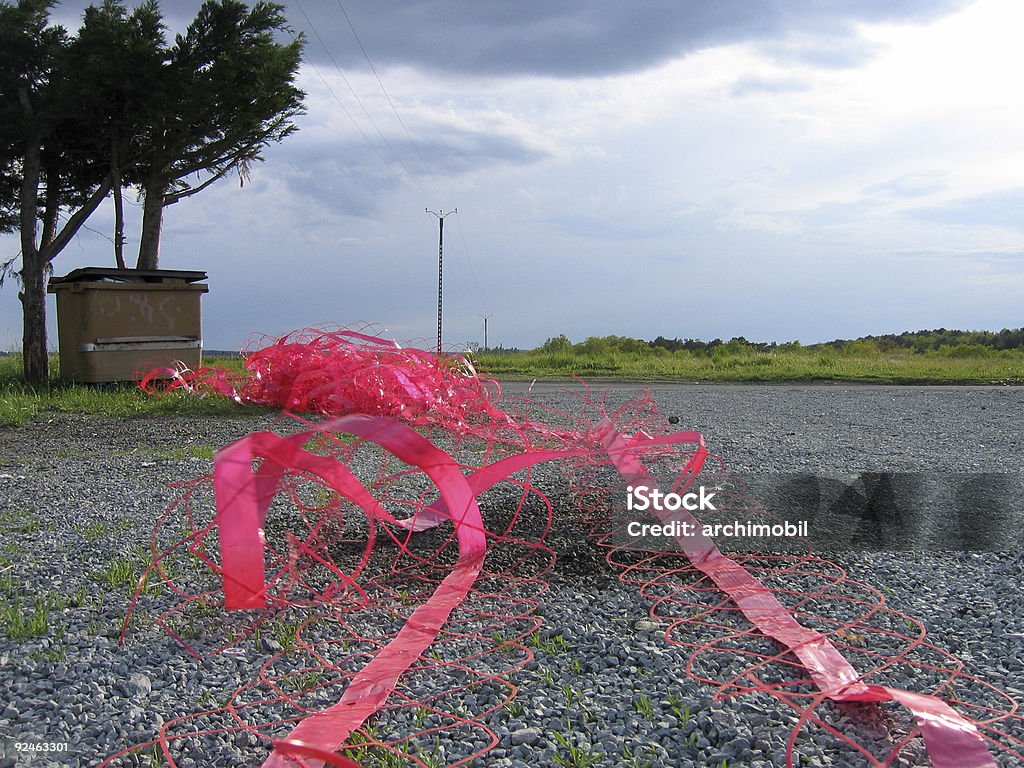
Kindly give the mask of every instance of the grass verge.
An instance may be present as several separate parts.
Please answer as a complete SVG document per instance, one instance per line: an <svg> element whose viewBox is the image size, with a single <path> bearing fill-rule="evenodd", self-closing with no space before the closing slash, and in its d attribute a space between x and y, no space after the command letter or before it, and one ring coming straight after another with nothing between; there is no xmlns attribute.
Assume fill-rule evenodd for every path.
<svg viewBox="0 0 1024 768"><path fill-rule="evenodd" d="M589 351L580 343L567 349L480 353L476 360L481 371L494 378L602 377L645 380L662 378L698 382L852 382L893 384L1024 384L1024 350L965 350L954 347L920 353L910 350L879 351L862 347L853 350L783 345L767 351L727 344L710 353L656 348Z"/></svg>
<svg viewBox="0 0 1024 768"><path fill-rule="evenodd" d="M669 349L622 337L593 338L575 345L561 336L532 351L485 351L476 357L477 368L485 375L496 378L539 378L604 377L636 380L673 379L690 382L840 382L893 384L1024 384L1024 348L995 349L978 345L942 346L936 349L880 348L877 344L861 341L803 347L798 342L766 347L735 340L705 350ZM53 358L53 376L46 387L32 388L22 382L20 356L0 357L0 427L21 425L48 412L71 412L101 415L114 418L136 418L163 415L229 415L265 413L264 409L239 405L223 397L200 397L180 393L156 397L147 395L133 385L87 385L60 382L57 357ZM205 364L242 372L242 361L237 358L209 358Z"/></svg>
<svg viewBox="0 0 1024 768"><path fill-rule="evenodd" d="M59 380L59 364L55 356L51 364L51 379L46 387L36 388L26 385L22 379L22 361L19 355L0 357L0 427L18 426L49 412L68 412L94 414L115 418L140 418L165 415L219 415L262 414L265 410L251 406L242 406L226 398L218 397L202 397L181 393L158 396L147 395L132 383L101 385L65 383ZM241 370L241 360L228 358L212 358L205 361L207 365Z"/></svg>

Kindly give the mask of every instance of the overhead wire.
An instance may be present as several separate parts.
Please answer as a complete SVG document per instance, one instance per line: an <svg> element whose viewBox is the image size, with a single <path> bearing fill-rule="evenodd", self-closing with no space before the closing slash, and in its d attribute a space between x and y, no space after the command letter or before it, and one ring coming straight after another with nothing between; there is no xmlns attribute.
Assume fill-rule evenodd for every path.
<svg viewBox="0 0 1024 768"><path fill-rule="evenodd" d="M384 156L379 149L370 139L338 96L326 78L316 65L311 61L307 60L307 62L313 69L328 91L345 113L356 129L385 165L390 165L389 161ZM408 182L401 176L398 178L404 183L408 185Z"/></svg>
<svg viewBox="0 0 1024 768"><path fill-rule="evenodd" d="M372 117L326 44L312 20L306 12L300 0L296 0L296 4L306 21L310 29L331 61L342 80L363 112L367 119L377 132L383 142L406 175L398 177L407 185L410 181L417 187L422 194L426 194L422 186L406 165ZM391 162L385 158L376 144L372 141L347 108L314 62L307 60L328 89L334 99L341 107L362 136L386 165L391 167Z"/></svg>
<svg viewBox="0 0 1024 768"><path fill-rule="evenodd" d="M480 294L480 287L469 253L469 251L461 221L458 216L456 218L458 225L461 240L466 257L466 261L473 284L473 286L477 294Z"/></svg>
<svg viewBox="0 0 1024 768"><path fill-rule="evenodd" d="M443 193L447 192L415 140L393 101L358 32L342 1L335 0L368 67L373 74L384 97L418 159L438 190ZM310 17L302 5L301 0L296 0L296 4L310 28L359 106L405 174L401 179L408 186L410 181L425 195L425 190L370 114L364 103L343 71ZM480 285L475 272L460 217L457 216L462 251L461 258L458 249L453 250L457 269L454 273L461 283L472 283L461 287L480 295ZM315 64L310 61L312 67L362 136L371 146L385 165L392 166L377 146L367 135Z"/></svg>
<svg viewBox="0 0 1024 768"><path fill-rule="evenodd" d="M416 143L387 91L377 70L373 64L341 0L336 0L337 4L343 15L364 58L375 77L382 92L397 120L420 161L433 181L438 190L444 192L443 188Z"/></svg>
<svg viewBox="0 0 1024 768"><path fill-rule="evenodd" d="M355 26L344 5L342 0L335 0L368 66L375 77L379 87L392 112L402 129L410 145L424 168L439 191L443 193L446 191L426 159L401 116L368 52L361 39ZM465 266L457 250L455 250L457 270L456 274L460 277L465 277L467 273L472 286L466 286L479 294L480 288L473 266L461 221L457 215Z"/></svg>

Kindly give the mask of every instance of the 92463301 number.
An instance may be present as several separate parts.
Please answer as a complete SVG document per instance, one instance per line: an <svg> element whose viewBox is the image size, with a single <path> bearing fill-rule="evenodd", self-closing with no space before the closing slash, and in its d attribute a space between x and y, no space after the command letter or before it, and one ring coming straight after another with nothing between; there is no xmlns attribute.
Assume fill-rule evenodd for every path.
<svg viewBox="0 0 1024 768"><path fill-rule="evenodd" d="M23 742L14 742L14 748L16 752L23 753L50 752L64 752L68 751L69 746L67 742Z"/></svg>

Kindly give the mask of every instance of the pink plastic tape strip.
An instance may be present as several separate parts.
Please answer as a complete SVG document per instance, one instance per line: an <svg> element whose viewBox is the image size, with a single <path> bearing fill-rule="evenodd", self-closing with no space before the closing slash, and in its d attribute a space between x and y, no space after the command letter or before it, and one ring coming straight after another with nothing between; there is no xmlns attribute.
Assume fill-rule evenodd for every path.
<svg viewBox="0 0 1024 768"><path fill-rule="evenodd" d="M332 753L342 746L350 733L383 705L402 673L427 649L452 611L464 600L482 567L487 542L475 498L457 462L413 430L389 419L356 415L335 419L318 429L283 439L269 433L254 434L229 446L215 458L215 478L224 575L225 601L228 608L259 607L265 603L263 561L263 522L284 467L308 473L382 520L397 522L374 502L364 487L340 462L308 453L300 447L315 431L347 432L372 441L405 462L423 470L438 489L444 502L445 516L455 524L459 547L459 561L428 601L415 610L393 641L384 648L354 677L338 703L301 722L276 748L264 764L268 768L282 768L294 764L299 753L305 753L304 765L319 768L325 764L321 758L308 756L311 750ZM250 470L253 458L264 458L255 475Z"/></svg>
<svg viewBox="0 0 1024 768"><path fill-rule="evenodd" d="M794 653L811 675L819 689L836 701L867 702L896 701L912 712L924 738L934 768L997 768L977 728L940 699L890 687L864 684L855 670L837 648L824 636L801 625L764 585L736 562L723 555L711 539L699 533L692 536L681 536L677 539L683 551L697 569L704 573L731 598L753 624ZM639 436L627 440L607 420L599 428L599 439L621 476L630 484L654 487L655 483L636 454L651 442ZM684 510L658 515L662 522L678 521L696 524L696 519Z"/></svg>

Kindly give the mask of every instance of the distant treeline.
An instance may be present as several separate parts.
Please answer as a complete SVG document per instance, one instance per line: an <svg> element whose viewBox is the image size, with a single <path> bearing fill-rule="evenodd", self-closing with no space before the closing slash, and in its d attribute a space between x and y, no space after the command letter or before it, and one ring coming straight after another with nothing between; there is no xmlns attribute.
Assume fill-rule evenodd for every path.
<svg viewBox="0 0 1024 768"><path fill-rule="evenodd" d="M482 350L479 356L480 369L495 377L592 376L634 378L673 378L704 382L740 382L833 381L898 384L1024 384L1024 329L989 332L938 329L805 345L799 342L775 343L752 342L742 337L713 341L659 337L651 341L619 336L590 337L575 344L564 334L548 339L542 346L532 351Z"/></svg>
<svg viewBox="0 0 1024 768"><path fill-rule="evenodd" d="M893 334L863 337L857 340L871 342L877 345L882 352L898 348L911 349L922 353L931 350L937 350L943 347L970 346L979 346L999 350L1012 350L1024 347L1024 328L1004 329L997 332L985 331L963 331L940 328L935 330L906 331L898 335ZM842 347L852 342L838 339L821 346Z"/></svg>
<svg viewBox="0 0 1024 768"><path fill-rule="evenodd" d="M1004 329L997 332L949 330L941 328L933 330L906 331L900 334L889 334L878 336L867 336L852 340L840 339L813 345L806 345L810 349L831 348L841 350L854 346L861 349L871 344L880 352L889 352L897 350L910 350L920 353L938 350L944 347L961 347L986 348L996 350L1011 350L1024 348L1024 328ZM711 355L716 348L726 346L736 349L765 352L776 350L790 350L802 348L800 342L771 343L751 342L741 336L733 338L726 342L718 338L708 342L692 339L670 339L660 336L646 343L650 348L663 348L672 352L681 350ZM564 337L548 340L545 346ZM621 337L604 337L609 340L616 340Z"/></svg>

